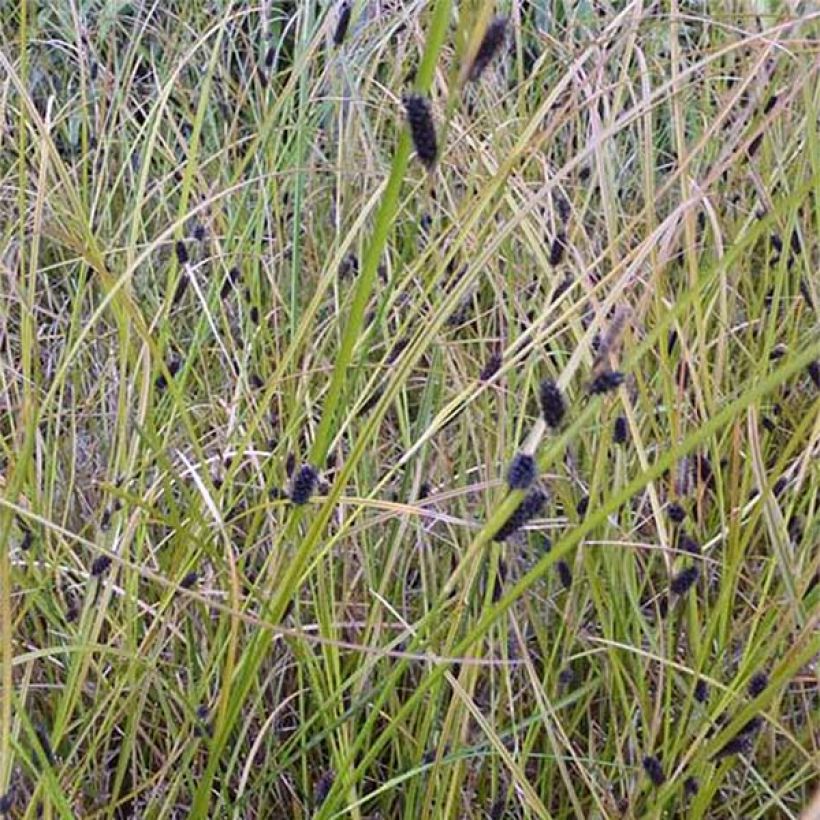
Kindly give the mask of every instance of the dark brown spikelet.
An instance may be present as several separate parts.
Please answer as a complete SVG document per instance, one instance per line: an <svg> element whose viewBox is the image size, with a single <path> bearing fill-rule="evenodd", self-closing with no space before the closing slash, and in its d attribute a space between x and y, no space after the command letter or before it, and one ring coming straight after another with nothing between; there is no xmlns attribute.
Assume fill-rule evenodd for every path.
<svg viewBox="0 0 820 820"><path fill-rule="evenodd" d="M97 557L92 563L91 568L91 576L98 577L104 574L110 566L112 562L110 557L105 555Z"/></svg>
<svg viewBox="0 0 820 820"><path fill-rule="evenodd" d="M752 741L751 736L740 733L732 738L713 756L712 760L716 761L732 755L739 754L749 751Z"/></svg>
<svg viewBox="0 0 820 820"><path fill-rule="evenodd" d="M0 816L9 815L14 807L15 799L13 791L10 791L0 796Z"/></svg>
<svg viewBox="0 0 820 820"><path fill-rule="evenodd" d="M749 681L747 690L750 698L754 698L761 694L766 688L768 684L768 676L762 672L758 672L753 675Z"/></svg>
<svg viewBox="0 0 820 820"><path fill-rule="evenodd" d="M285 469L286 474L289 478L292 476L296 466L296 458L295 453L291 452L286 456Z"/></svg>
<svg viewBox="0 0 820 820"><path fill-rule="evenodd" d="M562 392L556 383L551 379L548 378L541 381L539 388L539 400L543 417L547 425L554 429L560 426L564 416L566 408Z"/></svg>
<svg viewBox="0 0 820 820"><path fill-rule="evenodd" d="M686 797L691 797L697 794L699 787L699 781L694 777L689 775L684 782L683 787L683 792Z"/></svg>
<svg viewBox="0 0 820 820"><path fill-rule="evenodd" d="M513 458L509 466L507 476L507 481L508 485L511 490L528 489L535 480L537 473L537 466L535 460L532 455L522 452L518 452Z"/></svg>
<svg viewBox="0 0 820 820"><path fill-rule="evenodd" d="M434 167L437 159L438 149L435 128L429 102L425 97L417 94L407 94L402 97L414 147L420 161L431 171Z"/></svg>
<svg viewBox="0 0 820 820"><path fill-rule="evenodd" d="M576 506L576 512L581 519L585 518L589 505L589 495L584 495L578 502Z"/></svg>
<svg viewBox="0 0 820 820"><path fill-rule="evenodd" d="M685 595L697 581L700 572L696 566L690 566L682 570L672 578L670 585L670 589L673 594L680 596Z"/></svg>
<svg viewBox="0 0 820 820"><path fill-rule="evenodd" d="M229 270L226 276L221 287L220 294L220 298L224 300L230 293L239 279L240 275L240 271L238 267L234 267Z"/></svg>
<svg viewBox="0 0 820 820"><path fill-rule="evenodd" d="M559 232L553 240L550 246L549 263L552 267L556 267L562 262L566 247L566 236L564 232Z"/></svg>
<svg viewBox="0 0 820 820"><path fill-rule="evenodd" d="M479 380L483 382L489 381L499 370L502 364L502 357L498 354L493 354L488 360L484 366L479 376Z"/></svg>
<svg viewBox="0 0 820 820"><path fill-rule="evenodd" d="M314 799L316 807L322 805L329 794L335 780L335 774L332 770L328 770L317 782L314 789Z"/></svg>
<svg viewBox="0 0 820 820"><path fill-rule="evenodd" d="M318 479L318 475L316 470L311 464L303 464L295 473L292 479L290 493L290 499L294 504L299 505L307 504L316 486Z"/></svg>
<svg viewBox="0 0 820 820"><path fill-rule="evenodd" d="M173 378L179 370L181 366L181 361L177 358L172 358L167 363L167 368L171 377ZM168 383L164 374L160 373L155 382L155 387L160 391L165 389Z"/></svg>
<svg viewBox="0 0 820 820"><path fill-rule="evenodd" d="M189 276L184 270L180 276L173 296L172 303L174 305L178 304L186 292L189 282Z"/></svg>
<svg viewBox="0 0 820 820"><path fill-rule="evenodd" d="M184 242L180 240L176 242L175 247L176 256L179 264L183 266L187 264L189 260L187 249Z"/></svg>
<svg viewBox="0 0 820 820"><path fill-rule="evenodd" d="M810 362L807 368L810 377L816 389L820 391L820 361L816 360Z"/></svg>
<svg viewBox="0 0 820 820"><path fill-rule="evenodd" d="M612 391L618 388L624 381L624 375L618 371L604 370L593 378L588 385L588 392L593 395L604 394Z"/></svg>
<svg viewBox="0 0 820 820"><path fill-rule="evenodd" d="M523 526L542 511L547 499L546 493L538 488L533 488L527 495L519 506L493 536L495 541L504 541L509 538Z"/></svg>
<svg viewBox="0 0 820 820"><path fill-rule="evenodd" d="M333 39L334 45L338 47L342 45L346 36L349 27L351 16L351 6L348 0L344 0L340 5L338 19Z"/></svg>
<svg viewBox="0 0 820 820"><path fill-rule="evenodd" d="M686 512L680 504L673 502L668 504L667 513L671 521L676 524L680 524L685 520Z"/></svg>
<svg viewBox="0 0 820 820"><path fill-rule="evenodd" d="M612 439L614 443L620 445L626 443L628 435L627 419L623 416L618 416L614 421Z"/></svg>
<svg viewBox="0 0 820 820"><path fill-rule="evenodd" d="M199 577L197 571L189 571L182 579L180 582L180 587L183 589L189 589L193 587L197 582Z"/></svg>
<svg viewBox="0 0 820 820"><path fill-rule="evenodd" d="M564 560L557 561L557 569L562 586L567 590L571 589L573 577L569 564Z"/></svg>
<svg viewBox="0 0 820 820"><path fill-rule="evenodd" d="M680 533L678 540L677 548L682 551L686 552L693 555L700 555L701 553L700 545L692 537L685 533Z"/></svg>
<svg viewBox="0 0 820 820"><path fill-rule="evenodd" d="M643 767L647 775L653 784L657 787L662 786L666 778L661 764L657 757L646 755L642 761Z"/></svg>
<svg viewBox="0 0 820 820"><path fill-rule="evenodd" d="M507 17L499 16L490 21L472 64L468 76L471 82L476 82L493 59L504 43L507 23Z"/></svg>
<svg viewBox="0 0 820 820"><path fill-rule="evenodd" d="M708 684L703 678L699 678L695 686L694 693L693 693L695 700L701 703L705 703L708 699Z"/></svg>

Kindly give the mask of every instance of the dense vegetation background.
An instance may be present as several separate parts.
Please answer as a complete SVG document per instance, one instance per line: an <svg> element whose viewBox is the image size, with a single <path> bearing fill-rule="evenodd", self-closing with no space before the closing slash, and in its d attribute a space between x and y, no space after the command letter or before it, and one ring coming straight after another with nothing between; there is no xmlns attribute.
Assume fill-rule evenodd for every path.
<svg viewBox="0 0 820 820"><path fill-rule="evenodd" d="M818 784L818 465L820 161L817 6L800 0L455 2L181 2L24 2L0 5L0 659L0 812L15 817L453 817L800 817Z"/></svg>

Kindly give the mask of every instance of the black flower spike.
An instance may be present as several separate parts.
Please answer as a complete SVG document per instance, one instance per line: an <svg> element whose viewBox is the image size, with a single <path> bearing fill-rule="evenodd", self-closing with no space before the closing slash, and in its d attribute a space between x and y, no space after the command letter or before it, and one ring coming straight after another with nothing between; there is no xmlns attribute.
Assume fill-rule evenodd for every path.
<svg viewBox="0 0 820 820"><path fill-rule="evenodd" d="M578 502L576 505L576 513L578 514L579 518L583 519L587 512L589 504L589 495L584 495Z"/></svg>
<svg viewBox="0 0 820 820"><path fill-rule="evenodd" d="M523 526L540 513L546 503L547 497L546 493L538 488L533 488L527 495L519 506L499 529L493 537L497 541L504 541L508 539Z"/></svg>
<svg viewBox="0 0 820 820"><path fill-rule="evenodd" d="M207 234L205 226L201 223L197 223L194 229L193 234L193 238L197 241L202 243L205 239Z"/></svg>
<svg viewBox="0 0 820 820"><path fill-rule="evenodd" d="M177 358L173 358L167 362L167 368L171 377L175 376L179 370L182 362ZM164 390L167 386L167 380L164 374L160 373L155 382L155 385L158 390Z"/></svg>
<svg viewBox="0 0 820 820"><path fill-rule="evenodd" d="M550 245L549 262L550 266L554 267L559 266L563 259L566 247L566 236L563 232L559 232L555 237Z"/></svg>
<svg viewBox="0 0 820 820"><path fill-rule="evenodd" d="M694 699L700 703L706 703L709 695L708 685L705 679L699 678L695 686L694 693Z"/></svg>
<svg viewBox="0 0 820 820"><path fill-rule="evenodd" d="M761 694L766 688L768 684L768 676L763 672L758 672L753 675L749 681L747 690L750 698L754 698Z"/></svg>
<svg viewBox="0 0 820 820"><path fill-rule="evenodd" d="M185 266L189 260L187 249L184 242L180 240L176 242L175 246L176 256L178 261L181 266Z"/></svg>
<svg viewBox="0 0 820 820"><path fill-rule="evenodd" d="M4 816L10 814L15 802L14 794L10 789L10 791L0 796L0 816Z"/></svg>
<svg viewBox="0 0 820 820"><path fill-rule="evenodd" d="M680 524L685 520L686 512L680 504L673 502L667 506L667 513L671 521L676 524Z"/></svg>
<svg viewBox="0 0 820 820"><path fill-rule="evenodd" d="M557 561L557 568L560 580L563 587L568 590L571 588L573 579L572 573L569 564L564 560Z"/></svg>
<svg viewBox="0 0 820 820"><path fill-rule="evenodd" d="M178 304L186 292L189 282L189 275L183 271L178 281L172 301L173 306L174 305Z"/></svg>
<svg viewBox="0 0 820 820"><path fill-rule="evenodd" d="M642 761L644 770L651 781L656 787L662 786L666 778L661 764L657 757L651 756L645 756Z"/></svg>
<svg viewBox="0 0 820 820"><path fill-rule="evenodd" d="M539 390L539 397L542 413L544 420L548 426L554 429L560 426L565 413L565 404L562 392L556 383L552 379L546 378L540 383Z"/></svg>
<svg viewBox="0 0 820 820"><path fill-rule="evenodd" d="M810 377L816 389L820 391L820 361L816 360L810 362L807 369Z"/></svg>
<svg viewBox="0 0 820 820"><path fill-rule="evenodd" d="M684 795L690 797L696 795L699 789L699 782L695 777L691 776L684 781L683 787Z"/></svg>
<svg viewBox="0 0 820 820"><path fill-rule="evenodd" d="M294 475L291 483L290 496L292 503L299 505L307 504L315 488L318 478L317 470L311 464L303 464Z"/></svg>
<svg viewBox="0 0 820 820"><path fill-rule="evenodd" d="M296 466L296 457L294 453L290 452L287 456L285 464L285 470L288 477L292 476Z"/></svg>
<svg viewBox="0 0 820 820"><path fill-rule="evenodd" d="M627 419L623 416L618 416L614 421L612 439L615 444L619 445L623 444L627 441L628 435Z"/></svg>
<svg viewBox="0 0 820 820"><path fill-rule="evenodd" d="M335 774L332 770L328 770L317 782L314 789L314 798L316 806L321 805L326 799L332 787L335 780Z"/></svg>
<svg viewBox="0 0 820 820"><path fill-rule="evenodd" d="M197 571L189 571L183 578L180 582L180 588L185 589L189 589L193 587L197 582L199 578Z"/></svg>
<svg viewBox="0 0 820 820"><path fill-rule="evenodd" d="M507 18L499 16L490 21L469 71L469 80L476 83L503 44L507 25Z"/></svg>
<svg viewBox="0 0 820 820"><path fill-rule="evenodd" d="M713 762L729 756L746 752L748 751L751 745L751 738L743 734L739 734L728 741L712 758Z"/></svg>
<svg viewBox="0 0 820 820"><path fill-rule="evenodd" d="M438 149L435 128L428 99L418 94L408 94L403 97L403 102L414 146L419 160L431 171L434 167L437 159Z"/></svg>
<svg viewBox="0 0 820 820"><path fill-rule="evenodd" d="M537 473L537 466L533 455L521 452L514 456L509 466L507 476L507 481L508 485L511 490L528 489L535 480Z"/></svg>
<svg viewBox="0 0 820 820"><path fill-rule="evenodd" d="M489 381L499 370L502 364L502 357L498 354L493 354L488 360L484 366L479 376L479 380L483 382Z"/></svg>
<svg viewBox="0 0 820 820"><path fill-rule="evenodd" d="M679 550L686 552L693 555L700 555L701 553L700 545L692 537L685 533L680 533L677 546Z"/></svg>
<svg viewBox="0 0 820 820"><path fill-rule="evenodd" d="M588 386L588 392L593 395L602 394L609 392L618 388L623 382L625 378L623 374L617 371L605 370L592 379Z"/></svg>
<svg viewBox="0 0 820 820"><path fill-rule="evenodd" d="M673 594L680 596L685 595L697 581L700 572L696 566L691 566L682 570L672 578L670 585L670 589Z"/></svg>
<svg viewBox="0 0 820 820"><path fill-rule="evenodd" d="M229 271L224 280L220 292L220 298L224 300L228 296L238 280L240 276L240 271L238 267L232 267Z"/></svg>
<svg viewBox="0 0 820 820"><path fill-rule="evenodd" d="M335 46L342 46L350 23L351 15L351 7L349 1L345 0L340 6L338 20L334 34L333 41Z"/></svg>
<svg viewBox="0 0 820 820"><path fill-rule="evenodd" d="M97 557L92 563L91 568L91 576L98 577L104 574L110 566L112 562L110 557L105 555Z"/></svg>

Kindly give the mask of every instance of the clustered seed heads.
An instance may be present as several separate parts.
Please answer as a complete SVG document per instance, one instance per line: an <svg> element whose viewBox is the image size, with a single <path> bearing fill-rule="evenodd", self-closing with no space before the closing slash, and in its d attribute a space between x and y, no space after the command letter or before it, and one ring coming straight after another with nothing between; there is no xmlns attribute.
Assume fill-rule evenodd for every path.
<svg viewBox="0 0 820 820"><path fill-rule="evenodd" d="M438 151L436 134L429 101L424 97L418 94L405 94L403 100L407 119L416 153L420 161L431 171L435 167Z"/></svg>
<svg viewBox="0 0 820 820"><path fill-rule="evenodd" d="M508 485L511 490L528 489L535 480L537 473L537 466L533 455L521 452L514 456L509 466L507 476L507 481Z"/></svg>
<svg viewBox="0 0 820 820"><path fill-rule="evenodd" d="M538 488L532 488L521 503L494 535L494 541L505 541L515 534L518 530L541 512L547 500L546 492Z"/></svg>
<svg viewBox="0 0 820 820"><path fill-rule="evenodd" d="M672 593L678 596L683 596L689 591L696 582L700 573L696 566L690 566L683 569L672 578L670 585L670 589Z"/></svg>
<svg viewBox="0 0 820 820"><path fill-rule="evenodd" d="M603 370L592 379L588 386L588 392L593 395L602 394L616 390L623 382L625 377L621 372L609 370Z"/></svg>
<svg viewBox="0 0 820 820"><path fill-rule="evenodd" d="M504 43L507 23L507 17L497 16L488 25L470 69L468 76L471 82L477 82L484 71L493 59Z"/></svg>
<svg viewBox="0 0 820 820"><path fill-rule="evenodd" d="M565 413L566 409L563 396L559 387L552 379L546 378L540 383L539 392L539 397L542 413L544 420L548 426L554 429L559 428Z"/></svg>
<svg viewBox="0 0 820 820"><path fill-rule="evenodd" d="M655 787L661 787L664 783L666 778L661 764L657 757L647 755L642 759L643 767L647 775Z"/></svg>
<svg viewBox="0 0 820 820"><path fill-rule="evenodd" d="M311 464L303 464L294 474L291 482L290 497L291 502L297 505L302 505L307 504L316 486L318 479L318 475L316 470Z"/></svg>

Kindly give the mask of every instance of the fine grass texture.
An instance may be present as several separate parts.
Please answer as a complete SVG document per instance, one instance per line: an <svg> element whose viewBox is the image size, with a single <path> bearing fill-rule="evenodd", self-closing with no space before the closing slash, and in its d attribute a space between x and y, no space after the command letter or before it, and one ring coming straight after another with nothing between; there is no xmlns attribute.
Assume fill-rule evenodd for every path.
<svg viewBox="0 0 820 820"><path fill-rule="evenodd" d="M24 818L319 818L810 817L818 781L820 346L820 137L820 11L802 0L409 2L71 3L0 5L0 815Z"/></svg>

